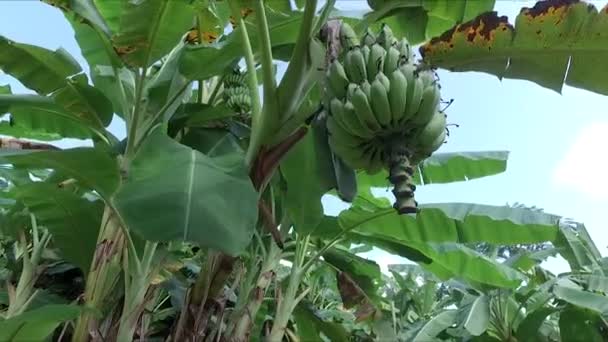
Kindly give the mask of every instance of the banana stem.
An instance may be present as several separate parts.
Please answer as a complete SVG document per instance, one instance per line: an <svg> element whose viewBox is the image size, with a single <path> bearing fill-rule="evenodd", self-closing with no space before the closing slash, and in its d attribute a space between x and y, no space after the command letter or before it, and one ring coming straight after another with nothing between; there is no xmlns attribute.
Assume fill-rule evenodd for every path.
<svg viewBox="0 0 608 342"><path fill-rule="evenodd" d="M286 290L283 296L278 299L278 305L270 334L267 338L267 342L281 342L286 332L287 325L294 309L297 305L306 295L311 289L306 289L299 296L297 292L304 275L306 274L303 267L310 241L310 236L306 235L302 240L298 235L297 240L295 255L290 274L289 282Z"/></svg>
<svg viewBox="0 0 608 342"><path fill-rule="evenodd" d="M125 153L125 156L130 157L134 154L136 146L138 142L137 133L138 128L142 109L141 107L143 94L144 93L143 89L147 72L147 68L143 68L141 72L136 74L136 95L134 101L134 105L133 110L128 122L128 128L127 145Z"/></svg>
<svg viewBox="0 0 608 342"><path fill-rule="evenodd" d="M260 135L265 139L269 132L273 132L278 125L280 118L278 107L278 100L276 95L277 87L276 80L273 71L273 60L269 30L265 10L264 4L262 0L255 0L256 7L257 25L261 56L261 60L263 75L263 94L264 98L263 105L263 115L260 119L260 127L259 125Z"/></svg>
<svg viewBox="0 0 608 342"><path fill-rule="evenodd" d="M247 79L248 89L251 97L252 111L251 109L252 123L252 129L250 141L245 159L246 165L251 166L259 149L261 146L261 138L262 110L258 87L258 82L256 73L254 55L244 19L241 15L239 6L233 1L229 1L233 17L238 19L238 26L237 30L240 32L243 45L245 59L247 67Z"/></svg>
<svg viewBox="0 0 608 342"><path fill-rule="evenodd" d="M116 285L121 271L120 262L123 253L124 241L124 236L120 224L111 207L106 206L103 214L100 231L98 237L96 249L90 269L86 279L85 291L83 296L84 300L84 306L97 310L102 311L105 301ZM72 338L73 342L89 341L90 331L97 331L97 318L91 310L85 310L78 319Z"/></svg>
<svg viewBox="0 0 608 342"><path fill-rule="evenodd" d="M278 90L278 95L280 103L281 123L291 117L297 108L297 104L301 101L301 93L305 85L304 82L308 72L310 56L308 52L313 28L317 4L317 0L308 0L304 12L297 41L287 69L280 83Z"/></svg>
<svg viewBox="0 0 608 342"><path fill-rule="evenodd" d="M125 275L125 294L122 315L121 315L117 337L117 342L128 342L133 341L133 336L137 327L141 314L145 306L145 296L147 292L156 267L152 267L152 261L155 255L158 244L157 242L146 242L141 260L139 258L130 237L127 231L127 238L129 242L128 252L125 257L124 265Z"/></svg>

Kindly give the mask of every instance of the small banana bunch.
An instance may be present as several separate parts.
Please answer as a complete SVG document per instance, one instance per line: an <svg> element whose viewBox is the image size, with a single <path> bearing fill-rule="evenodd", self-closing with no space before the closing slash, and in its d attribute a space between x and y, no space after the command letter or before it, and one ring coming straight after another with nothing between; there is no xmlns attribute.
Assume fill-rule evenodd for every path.
<svg viewBox="0 0 608 342"><path fill-rule="evenodd" d="M415 186L412 181L415 165L429 156L443 144L446 137L446 116L439 108L441 98L440 89L433 70L423 70L414 63L413 50L406 39L397 40L388 26L384 24L376 37L369 29L360 40L348 24L342 23L340 37L343 52L339 59L330 64L327 74L327 94L325 101L329 114L327 121L328 139L332 150L354 169L364 170L371 175L385 168L389 170L389 179L394 186L393 193L396 197L395 207L400 214L415 213L417 204L414 198Z"/></svg>
<svg viewBox="0 0 608 342"><path fill-rule="evenodd" d="M223 98L227 107L236 112L242 114L249 113L251 109L251 99L246 82L246 74L235 68L231 73L225 76L224 83Z"/></svg>

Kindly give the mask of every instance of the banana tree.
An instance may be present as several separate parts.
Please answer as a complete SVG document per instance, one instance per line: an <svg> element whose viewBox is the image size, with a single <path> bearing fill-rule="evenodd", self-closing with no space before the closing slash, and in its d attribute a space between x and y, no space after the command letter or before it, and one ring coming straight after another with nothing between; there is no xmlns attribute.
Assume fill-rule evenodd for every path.
<svg viewBox="0 0 608 342"><path fill-rule="evenodd" d="M505 171L507 152L431 153L443 143L445 123L436 82L426 64L412 64L408 38L414 43L492 7L493 1L470 7L467 2L447 6L446 1L387 2L363 17L347 19L333 7L336 2L298 1L294 9L289 1L147 1L45 0L44 4L56 7L70 24L91 72L87 73L63 48L54 51L0 37L0 68L35 94L13 94L9 86L0 86L0 109L11 118L0 126L3 135L49 141L66 138L90 139L94 146L64 149L20 141L2 145L2 235L15 250L6 260L11 260L7 305L0 323L3 339L28 340L58 339L127 341L151 338L196 341L227 338L240 342L261 337L274 342L303 335L346 340L345 330L316 315L313 270L326 266L334 276L342 305L366 328L382 334L391 306L381 297L378 265L350 251L351 244L369 245L411 259L443 281L453 277L497 288L516 288L524 278L522 273L465 246L482 241L494 244L540 243L561 238L556 216L522 209L458 203L418 204L411 197L416 186L474 179ZM405 91L391 97L411 114L424 107L411 136L420 140L426 133L426 119L438 118L438 137L414 146L418 155L407 149L391 151L406 173L398 200L418 209L403 216L386 200L371 196L371 187L386 187L390 167L367 173L343 152L358 153L352 146L342 150L335 140L339 129L329 124L334 118L326 72L360 43L356 36L368 28L383 30L376 41L392 52L393 40L402 42L395 63L418 82L417 101L403 102ZM84 281L82 293L68 301L38 306L44 280L60 276ZM325 216L320 198L329 193L353 203L337 217ZM426 17L426 23L401 24L391 32L377 21L403 15ZM565 249L571 261L595 269L597 262L584 259L578 248ZM115 115L125 122L126 138L118 138L107 128ZM289 62L279 82L276 72L278 61ZM384 80L374 83L373 91L385 96ZM412 36L411 29L425 27L423 38ZM338 19L354 23L356 33ZM386 152L374 146L376 157ZM356 97L364 103L360 86ZM382 69L373 60L370 68ZM292 265L283 270L281 261Z"/></svg>

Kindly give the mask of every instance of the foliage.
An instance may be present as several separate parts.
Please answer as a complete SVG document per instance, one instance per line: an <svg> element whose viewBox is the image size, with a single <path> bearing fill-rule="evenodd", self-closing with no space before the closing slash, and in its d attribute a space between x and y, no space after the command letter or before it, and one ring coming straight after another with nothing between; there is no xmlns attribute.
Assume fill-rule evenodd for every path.
<svg viewBox="0 0 608 342"><path fill-rule="evenodd" d="M369 341L488 340L515 341L606 340L608 303L608 265L582 224L523 205L494 206L469 203L421 203L417 214L398 215L387 199L374 197L372 189L387 187L387 170L372 174L349 168L332 154L324 121L325 72L332 55L340 51L340 17L361 32L388 22L397 38L423 44L424 67L482 71L505 77L526 79L559 91L564 83L605 94L602 26L606 13L575 1L543 1L519 14L514 28L490 12L495 1L418 0L414 1L368 1L372 8L364 13L337 12L334 1L271 1L153 0L141 1L45 0L43 5L55 6L71 25L88 67L81 66L64 49L50 50L0 37L0 69L32 91L27 94L13 94L9 85L0 85L0 112L9 120L0 122L1 143L0 174L0 341L87 341L91 340L258 341ZM467 181L506 172L508 151L470 151L433 154L413 167L413 182L418 186ZM363 255L377 248L407 259L406 264L389 265L389 273ZM350 203L336 216L325 215L321 198L335 195ZM555 276L541 265L550 256L564 257L571 271ZM50 143L66 138L86 139L87 146L60 149ZM127 134L122 141L107 129L114 118L124 122ZM279 81L277 62L288 66Z"/></svg>

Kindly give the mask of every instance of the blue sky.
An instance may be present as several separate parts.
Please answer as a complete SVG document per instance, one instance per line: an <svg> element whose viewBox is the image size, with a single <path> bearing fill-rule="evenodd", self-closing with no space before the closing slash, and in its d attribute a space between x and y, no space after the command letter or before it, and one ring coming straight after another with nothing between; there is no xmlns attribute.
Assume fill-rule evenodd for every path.
<svg viewBox="0 0 608 342"><path fill-rule="evenodd" d="M608 228L602 216L608 205L608 178L603 171L608 169L606 154L608 143L605 135L608 131L608 97L565 86L562 95L526 81L514 80L499 81L495 76L479 73L453 73L441 71L440 76L444 98L455 98L455 103L448 109L449 121L461 125L453 130L448 143L441 148L441 152L462 151L506 150L511 152L507 172L498 176L447 185L432 185L418 188L417 197L420 202L468 202L499 205L516 202L538 206L548 212L566 216L585 223L591 235L604 255L608 254ZM0 35L16 41L54 49L62 47L74 55L86 71L86 64L73 37L73 32L59 11L38 1L0 1ZM512 23L521 7L534 5L534 1L516 1L498 0L495 9L502 15L507 15ZM10 83L14 92L26 92L22 85L5 75L0 75L0 84ZM365 1L338 1L342 9L365 8ZM557 272L566 271L567 267L558 260L549 260L548 267ZM119 136L125 136L121 121L114 120L110 129ZM382 254L375 254L382 266L399 260ZM338 202L330 200L326 202L328 213L334 213L342 207ZM88 144L78 140L69 140L56 144L65 147ZM589 1L601 9L606 1Z"/></svg>

